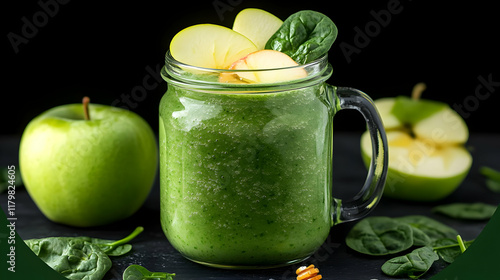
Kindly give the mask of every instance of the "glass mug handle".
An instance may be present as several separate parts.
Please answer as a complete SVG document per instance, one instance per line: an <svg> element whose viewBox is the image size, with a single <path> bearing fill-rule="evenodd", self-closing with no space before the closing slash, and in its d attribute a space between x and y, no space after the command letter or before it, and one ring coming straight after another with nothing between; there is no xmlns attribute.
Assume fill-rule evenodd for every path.
<svg viewBox="0 0 500 280"><path fill-rule="evenodd" d="M351 200L347 201L343 201L333 197L333 225L362 218L372 211L379 201L382 195L386 179L388 166L388 146L385 131L381 119L371 98L363 92L353 88L329 86L332 87L333 97L335 101L336 111L347 109L354 109L359 111L365 119L372 143L372 157L366 180L363 187L357 195Z"/></svg>

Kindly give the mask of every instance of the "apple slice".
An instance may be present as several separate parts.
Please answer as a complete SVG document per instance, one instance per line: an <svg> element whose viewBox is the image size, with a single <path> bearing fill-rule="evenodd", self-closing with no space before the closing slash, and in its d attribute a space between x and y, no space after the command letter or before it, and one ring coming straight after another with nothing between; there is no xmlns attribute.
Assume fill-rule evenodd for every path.
<svg viewBox="0 0 500 280"><path fill-rule="evenodd" d="M469 134L468 129L466 124L459 114L448 107L424 119L414 125L413 128L414 133L422 139L427 139L442 145L446 145L461 144L467 141Z"/></svg>
<svg viewBox="0 0 500 280"><path fill-rule="evenodd" d="M200 24L185 28L175 35L170 44L170 51L173 58L183 63L199 67L217 69L226 69L235 61L258 49L253 42L238 32L222 26L211 24Z"/></svg>
<svg viewBox="0 0 500 280"><path fill-rule="evenodd" d="M395 98L385 98L379 99L374 102L381 116L386 130L406 128L410 128L413 134L420 139L426 139L441 145L447 145L462 144L466 142L469 134L467 126L463 119L445 103L426 100L411 100L403 96Z"/></svg>
<svg viewBox="0 0 500 280"><path fill-rule="evenodd" d="M233 30L242 34L251 40L256 46L258 50L262 50L265 46L270 37L280 28L283 23L279 18L268 12L260 9L251 8L247 8L239 12L236 17L233 26Z"/></svg>
<svg viewBox="0 0 500 280"><path fill-rule="evenodd" d="M307 72L301 67L293 67L298 65L294 60L287 55L281 52L272 50L259 50L248 55L234 62L229 69L234 70L258 70L256 71L239 71L222 73L219 78L219 82L259 83L273 83L299 79L307 77Z"/></svg>

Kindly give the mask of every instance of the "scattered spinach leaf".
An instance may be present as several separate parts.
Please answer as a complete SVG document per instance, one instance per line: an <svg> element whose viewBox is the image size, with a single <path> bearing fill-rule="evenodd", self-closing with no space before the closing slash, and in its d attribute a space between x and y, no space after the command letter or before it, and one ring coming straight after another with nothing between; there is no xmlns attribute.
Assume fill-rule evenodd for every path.
<svg viewBox="0 0 500 280"><path fill-rule="evenodd" d="M406 255L393 258L384 263L382 267L382 271L386 274L390 276L407 276L412 279L416 279L420 277L427 272L434 262L440 258L433 250L431 246L425 246L414 250Z"/></svg>
<svg viewBox="0 0 500 280"><path fill-rule="evenodd" d="M494 169L489 167L484 166L480 168L480 173L486 177L486 184L489 189L494 192L500 193L500 171L498 171Z"/></svg>
<svg viewBox="0 0 500 280"><path fill-rule="evenodd" d="M433 219L425 216L417 215L409 215L411 216L406 216L395 218L394 219L400 222L408 224L413 227L419 229L423 232L430 238L431 242L439 239L448 238L454 238L459 234L456 230Z"/></svg>
<svg viewBox="0 0 500 280"><path fill-rule="evenodd" d="M423 231L416 227L413 227L412 225L413 237L414 242L413 245L416 246L423 246L430 245L431 241L430 237Z"/></svg>
<svg viewBox="0 0 500 280"><path fill-rule="evenodd" d="M151 272L145 268L139 265L130 265L130 266L126 268L123 274L123 280L144 280L149 279L154 280L158 280L162 279L171 280L175 277L175 274L166 273L162 272Z"/></svg>
<svg viewBox="0 0 500 280"><path fill-rule="evenodd" d="M337 27L330 18L323 14L315 11L307 10L303 10L291 15L284 21L282 25L271 37L266 44L265 49L271 49L282 52L288 55L299 64L305 64L315 60L328 52L336 38L338 33Z"/></svg>
<svg viewBox="0 0 500 280"><path fill-rule="evenodd" d="M53 269L69 279L76 280L100 280L110 268L112 264L108 256L103 252L99 246L82 240L66 237L48 237L50 238L34 239L25 240L25 242L38 257L46 263Z"/></svg>
<svg viewBox="0 0 500 280"><path fill-rule="evenodd" d="M478 220L483 220L490 219L496 211L497 207L492 205L478 202L480 203L455 203L444 205L437 206L432 209L432 212L442 214L450 217L459 219Z"/></svg>
<svg viewBox="0 0 500 280"><path fill-rule="evenodd" d="M461 253L460 249L456 240L445 238L446 239L442 239L434 241L432 245L434 250L438 255L443 260L448 263L452 263Z"/></svg>
<svg viewBox="0 0 500 280"><path fill-rule="evenodd" d="M456 239L451 239L447 238L443 239L437 240L432 243L433 249L439 256L443 260L448 263L452 263L458 256L462 254L460 246ZM463 242L465 248L467 248L475 241L473 240Z"/></svg>
<svg viewBox="0 0 500 280"><path fill-rule="evenodd" d="M124 238L120 240L115 241L111 240L107 240L95 238L85 237L75 237L90 243L95 244L101 248L108 256L119 256L123 255L127 253L132 249L132 245L126 243L130 241L143 231L145 229L142 227L137 227L131 234Z"/></svg>
<svg viewBox="0 0 500 280"><path fill-rule="evenodd" d="M500 182L497 182L493 180L489 179L490 180L486 180L486 182L485 182L488 188L489 189L493 192L500 193Z"/></svg>
<svg viewBox="0 0 500 280"><path fill-rule="evenodd" d="M384 263L381 270L386 274L392 276L405 276L414 279L418 278L425 274L435 261L441 258L446 262L451 263L460 255L462 254L469 245L473 243L473 240L464 242L456 230L429 217L417 215L411 215L396 218L382 217L371 217L365 218L356 224L346 236L346 244L352 249L364 254L377 256L401 252L409 248L413 245L421 247L403 256L395 257Z"/></svg>
<svg viewBox="0 0 500 280"><path fill-rule="evenodd" d="M378 256L396 253L403 251L409 248L413 245L413 232L411 226L388 217L368 217L357 223L351 230L346 237L346 244L352 249L361 253Z"/></svg>
<svg viewBox="0 0 500 280"><path fill-rule="evenodd" d="M131 240L143 231L143 227L137 227L129 236L117 241L86 237L52 237L37 239L31 239L25 240L26 244L36 255L53 269L69 279L80 280L101 280L112 265L109 256L117 256L122 255L130 251L132 247L130 244L123 244Z"/></svg>

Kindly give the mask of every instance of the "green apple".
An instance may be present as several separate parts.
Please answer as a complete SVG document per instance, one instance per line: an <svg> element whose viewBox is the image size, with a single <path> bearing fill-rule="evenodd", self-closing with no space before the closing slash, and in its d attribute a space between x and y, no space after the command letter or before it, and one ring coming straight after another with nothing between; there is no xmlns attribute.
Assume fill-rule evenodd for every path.
<svg viewBox="0 0 500 280"><path fill-rule="evenodd" d="M389 146L389 168L384 193L388 197L417 201L434 201L442 199L456 190L471 169L472 159L470 154L464 147L469 135L467 126L462 118L445 103L428 100L423 100L418 97L425 87L419 83L415 88L412 100L405 96L379 99L374 102L379 112L385 127ZM371 141L369 135L366 131L361 138L361 144L362 156L366 165L371 159Z"/></svg>
<svg viewBox="0 0 500 280"><path fill-rule="evenodd" d="M19 154L21 175L27 190L38 207L47 218L55 222L75 226L83 227L103 225L129 217L139 209L150 192L157 171L157 147L154 134L147 122L133 112L115 107L93 104L70 104L52 108L33 119L26 127L21 140Z"/></svg>
<svg viewBox="0 0 500 280"><path fill-rule="evenodd" d="M279 18L268 12L260 9L252 8L248 8L243 10L238 13L233 24L233 30L242 34L251 40L256 46L258 50L264 49L267 42L272 35L280 28L283 23Z"/></svg>

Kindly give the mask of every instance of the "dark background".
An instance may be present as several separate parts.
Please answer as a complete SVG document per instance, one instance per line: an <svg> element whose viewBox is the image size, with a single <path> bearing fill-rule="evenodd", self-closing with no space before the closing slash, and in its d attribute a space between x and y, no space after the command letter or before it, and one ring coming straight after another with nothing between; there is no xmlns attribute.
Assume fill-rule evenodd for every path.
<svg viewBox="0 0 500 280"><path fill-rule="evenodd" d="M498 161L498 149L492 149L498 136L484 137L483 133L500 133L498 109L500 86L491 87L490 93L483 88L482 101L475 97L475 89L481 85L479 77L500 82L499 55L500 50L498 11L494 1L472 1L449 4L441 1L401 0L387 25L373 30L368 42L347 59L339 46L348 44L355 47L356 28L363 30L368 26L376 27L373 14L387 9L390 0L364 1L254 1L246 0L168 1L127 1L36 0L32 1L5 1L2 6L2 82L0 115L2 122L0 135L20 135L29 121L44 111L58 105L80 102L85 94L95 103L124 106L123 96L131 96L134 90L143 85L143 80L163 64L163 58L172 37L183 28L200 23L213 23L230 27L237 13L247 7L263 8L284 20L297 10L312 9L330 16L339 29L339 35L329 54L335 72L329 83L340 86L353 86L366 92L374 99L390 96L409 95L415 82L427 82L428 88L423 97L469 108L464 116L472 135L474 164L466 183L442 203L461 201L498 203L498 197L487 190L478 171L480 166L495 166ZM151 194L149 202L131 219L123 222L117 228L89 228L77 235L99 236L106 233L110 239L118 239L128 234L131 225L148 223L151 229L139 236L135 250L147 254L133 254L114 262L114 275L132 263L145 263L152 270L164 268L165 258L172 260L178 275L223 275L234 278L234 272L205 268L183 260L165 241L158 224L158 197ZM340 187L339 198L349 197L364 180L365 171L359 158L359 146L352 144L359 138L352 136L337 138L335 180ZM352 275L358 273L370 278L385 279L379 269L383 260L356 256L342 246L320 265L323 275ZM19 217L26 217L17 228L23 238L75 234L74 229L43 220L26 192L19 192ZM166 88L166 82L146 91L141 101L130 100L136 106L130 109L144 117L157 132L158 124L158 103ZM387 199L375 209L374 215L402 216L408 214L426 214L434 204L417 204ZM346 111L338 114L335 121L336 131L363 131L366 125L358 113ZM18 48L17 54L8 38L14 33L21 37L26 21L33 24L35 15L40 24ZM453 222L466 239L473 239L482 227L479 223ZM1 152L3 160L11 160L17 153L18 137L6 137L9 141ZM331 236L340 244L353 223L340 224ZM40 3L57 3L58 10L44 19L44 11ZM258 272L239 272L240 278L255 279ZM260 278L269 279L270 273L260 272ZM283 269L275 269L276 278L283 274ZM354 160L342 161L351 156Z"/></svg>
<svg viewBox="0 0 500 280"><path fill-rule="evenodd" d="M4 69L1 113L2 123L1 134L20 134L31 119L51 107L69 103L78 103L85 94L95 103L124 106L124 96L128 96L134 106L126 106L143 116L157 132L159 101L166 89L166 83L157 83L154 78L147 81L155 86L137 99L131 97L134 90L143 85L143 80L151 75L147 68L154 71L163 65L164 55L173 36L184 27L200 23L212 23L231 27L236 14L244 8L253 7L264 9L283 19L301 9L313 9L327 15L337 24L339 35L328 55L335 71L329 83L340 86L351 86L365 91L374 99L387 96L408 95L416 82L427 82L428 88L423 97L444 101L453 106L461 105L465 109L463 115L472 133L499 133L497 107L500 85L482 89L480 99L475 96L475 90L481 83L478 77L500 83L499 59L498 16L494 2L469 1L452 4L411 0L357 1L260 1L238 0L181 1L114 1L42 0L38 1L9 1L4 3L2 9L3 54L2 65ZM338 114L335 124L337 131L364 131L364 121L356 112L343 112ZM393 12L383 25L376 23L374 15L394 4ZM368 25L369 41L355 41L356 29L364 30ZM340 48L342 44L357 47L357 52L347 57ZM25 41L17 46L17 53L8 37L23 36ZM51 14L43 10L43 3L50 3ZM27 30L27 21L34 25L35 29Z"/></svg>

